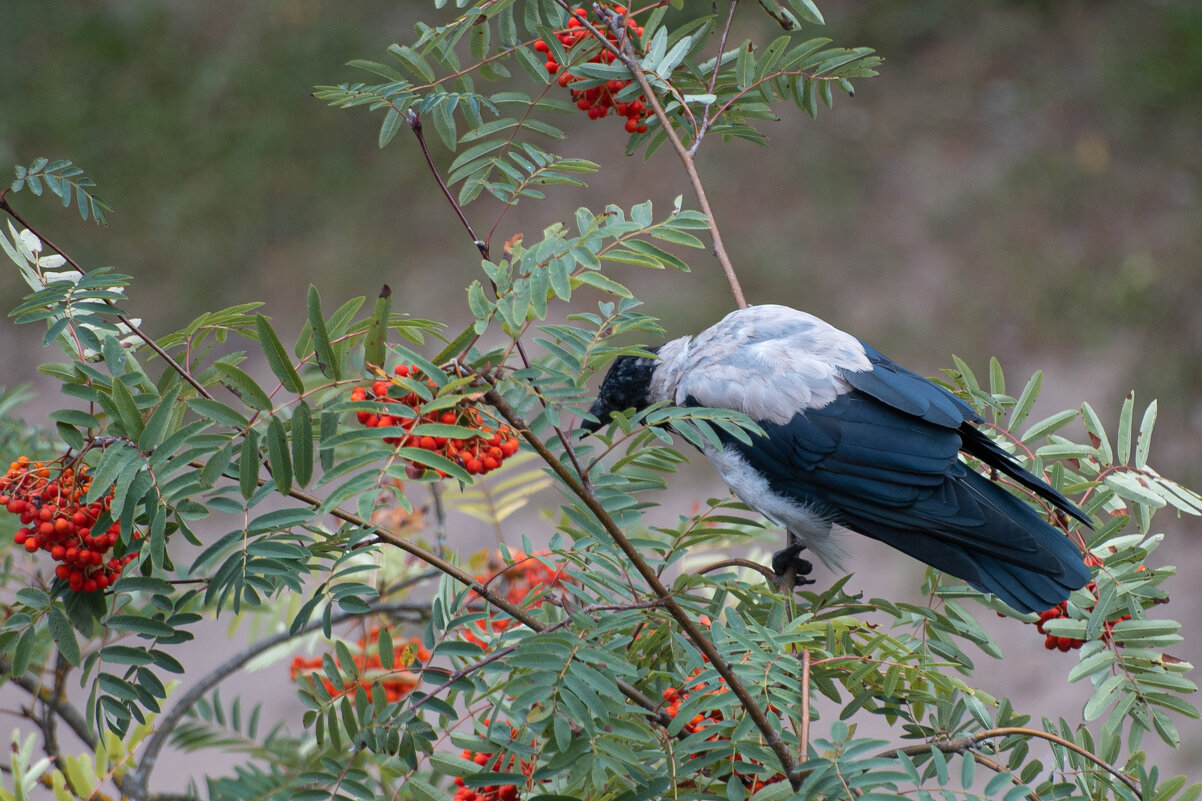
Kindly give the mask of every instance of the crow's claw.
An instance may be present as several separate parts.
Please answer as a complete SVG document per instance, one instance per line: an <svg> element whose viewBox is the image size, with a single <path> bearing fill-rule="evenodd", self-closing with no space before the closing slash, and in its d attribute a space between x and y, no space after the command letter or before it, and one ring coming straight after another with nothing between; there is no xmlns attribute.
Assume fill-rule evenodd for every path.
<svg viewBox="0 0 1202 801"><path fill-rule="evenodd" d="M778 584L782 589L787 589L784 585L787 574L792 573L793 581L793 588L815 583L812 579L806 578L813 570L813 564L799 555L806 549L801 542L793 541L785 548L775 553L772 558L771 563L773 571L779 579Z"/></svg>

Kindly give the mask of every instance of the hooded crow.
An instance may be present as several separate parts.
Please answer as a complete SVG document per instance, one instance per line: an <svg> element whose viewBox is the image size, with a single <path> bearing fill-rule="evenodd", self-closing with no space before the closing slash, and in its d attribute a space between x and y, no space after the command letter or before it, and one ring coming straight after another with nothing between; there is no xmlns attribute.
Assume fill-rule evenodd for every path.
<svg viewBox="0 0 1202 801"><path fill-rule="evenodd" d="M652 350L658 358L620 356L607 373L585 428L593 432L609 421L610 413L666 401L679 406L732 409L746 414L764 430L748 444L721 433L722 448L707 445L702 451L737 497L788 532L792 546L774 556L773 568L782 575L790 561L808 567L796 554L807 547L829 566L838 566L840 551L831 532L836 525L867 535L995 596L1022 613L1050 609L1091 579L1079 548L1031 506L964 462L961 452L1003 474L1063 512L1090 526L1090 519L1068 499L1030 472L976 427L983 419L949 391L886 358L871 346L809 314L779 305L761 305L735 311L697 336L679 338Z"/></svg>

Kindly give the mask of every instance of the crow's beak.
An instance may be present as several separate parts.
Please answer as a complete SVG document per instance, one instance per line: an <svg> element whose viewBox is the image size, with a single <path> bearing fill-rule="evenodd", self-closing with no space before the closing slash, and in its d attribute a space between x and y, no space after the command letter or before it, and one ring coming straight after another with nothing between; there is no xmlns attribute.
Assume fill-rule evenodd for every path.
<svg viewBox="0 0 1202 801"><path fill-rule="evenodd" d="M608 424L611 418L610 410L598 399L590 408L588 414L597 419L596 422L589 420L585 420L581 422L580 427L585 433L580 436L582 438L596 432Z"/></svg>

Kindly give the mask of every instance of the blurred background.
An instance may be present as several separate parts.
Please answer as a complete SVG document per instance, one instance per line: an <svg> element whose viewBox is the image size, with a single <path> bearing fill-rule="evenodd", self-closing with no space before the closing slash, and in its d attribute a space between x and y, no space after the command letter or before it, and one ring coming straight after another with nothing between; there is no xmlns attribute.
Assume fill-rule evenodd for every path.
<svg viewBox="0 0 1202 801"><path fill-rule="evenodd" d="M836 92L836 107L813 121L792 107L764 127L772 148L707 140L699 166L750 302L782 302L814 312L924 374L934 375L959 354L984 376L990 355L1000 358L1016 390L1036 368L1044 368L1044 400L1035 414L1090 402L1113 428L1124 394L1137 389L1137 415L1152 397L1161 401L1152 465L1192 487L1202 486L1202 363L1202 269L1202 6L1194 0L982 0L822 2L835 44L872 46L886 59L879 78L859 81L854 100ZM16 208L88 267L111 265L134 276L130 305L156 336L181 327L204 310L260 299L287 339L299 330L308 283L318 284L327 307L391 284L396 309L457 324L467 318L464 288L478 272L478 255L438 194L414 141L403 131L383 152L375 146L380 116L328 108L310 96L315 85L371 79L343 65L351 58L384 59L388 44L410 38L417 15L438 20L431 3L288 1L1 0L0 19L0 167L45 157L72 159L86 170L115 211L103 231L45 200L17 195ZM574 137L563 151L603 163L588 192L559 190L506 216L495 242L569 218L576 205L654 201L663 212L678 193L693 206L685 178L666 147L649 159L626 157L620 121L589 122L582 114L555 120ZM675 335L696 331L734 307L712 256L690 253L693 275L619 272ZM1089 688L1068 697L1062 679L1073 660L1047 655L1033 630L995 629L1009 656L990 688L1027 697L1046 675L1054 694L1028 707L1035 715L1077 711ZM1190 568L1202 562L1202 522L1165 513L1155 522L1170 535L1154 561L1179 565L1171 609L1189 638L1176 655L1196 663L1202 658L1202 597ZM5 328L0 358L5 386L30 381L46 393L56 389L36 374L42 330ZM883 580L873 568L891 554L858 541L851 556L867 589L916 586L917 567L891 562ZM1157 752L1167 768L1202 779L1202 726L1180 720L1181 752ZM739 36L776 36L770 21L750 2L742 5ZM478 228L489 229L498 209L483 200L467 210ZM10 308L24 292L16 278L0 281L0 303ZM720 491L706 473L681 489L691 498ZM452 158L432 136L435 159L444 167Z"/></svg>

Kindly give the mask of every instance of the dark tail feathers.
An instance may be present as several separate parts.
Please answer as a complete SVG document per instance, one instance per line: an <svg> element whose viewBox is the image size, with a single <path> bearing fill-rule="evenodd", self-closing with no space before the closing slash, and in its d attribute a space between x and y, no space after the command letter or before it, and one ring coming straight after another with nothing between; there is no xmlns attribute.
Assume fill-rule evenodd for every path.
<svg viewBox="0 0 1202 801"><path fill-rule="evenodd" d="M1020 466L1014 458L991 439L970 423L964 423L959 430L963 444L963 451L1004 474L1049 502L1058 509L1078 520L1088 527L1093 528L1093 523L1083 511L1064 496L1042 480Z"/></svg>

